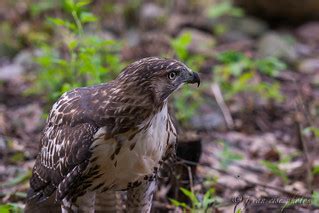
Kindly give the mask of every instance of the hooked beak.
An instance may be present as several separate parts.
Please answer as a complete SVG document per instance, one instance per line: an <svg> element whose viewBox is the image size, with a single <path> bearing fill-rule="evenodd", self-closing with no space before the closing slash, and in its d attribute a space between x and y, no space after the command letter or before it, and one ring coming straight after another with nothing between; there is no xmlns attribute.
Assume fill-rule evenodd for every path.
<svg viewBox="0 0 319 213"><path fill-rule="evenodd" d="M200 84L200 79L198 74L195 72L193 72L191 76L190 74L190 78L185 82L190 83L192 84L197 83L198 88Z"/></svg>

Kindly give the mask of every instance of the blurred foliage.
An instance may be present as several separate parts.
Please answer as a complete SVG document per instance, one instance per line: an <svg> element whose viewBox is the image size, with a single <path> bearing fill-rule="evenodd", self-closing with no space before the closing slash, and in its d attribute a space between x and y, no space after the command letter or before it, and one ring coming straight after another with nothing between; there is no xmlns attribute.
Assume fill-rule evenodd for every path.
<svg viewBox="0 0 319 213"><path fill-rule="evenodd" d="M223 148L222 152L216 154L219 159L220 165L222 169L227 170L228 166L232 164L233 162L238 161L243 159L243 156L232 151L231 150L228 144L222 141L220 142L219 142L223 147Z"/></svg>
<svg viewBox="0 0 319 213"><path fill-rule="evenodd" d="M265 160L262 160L261 162L263 166L265 166L270 172L276 176L280 177L282 181L286 184L288 184L289 181L287 173L283 170L279 168L279 163L283 163L281 162L273 162Z"/></svg>
<svg viewBox="0 0 319 213"><path fill-rule="evenodd" d="M293 158L298 156L300 154L298 153L292 153L288 155L283 155L283 153L279 153L280 158L279 161L274 162L266 160L262 160L261 163L263 166L267 168L270 172L276 176L280 177L285 184L288 184L289 180L288 175L286 171L280 168L280 165L283 164L290 164Z"/></svg>
<svg viewBox="0 0 319 213"><path fill-rule="evenodd" d="M191 206L185 203L186 202L181 202L175 199L169 199L174 206L178 207L182 207L183 211L190 212L199 213L203 212L208 212L210 207L215 203L217 203L217 199L215 197L214 199L215 192L214 188L210 188L203 196L197 196L195 193L185 188L181 187L180 189L183 194L187 197L188 197L191 202ZM200 197L202 198L200 199L199 197Z"/></svg>
<svg viewBox="0 0 319 213"><path fill-rule="evenodd" d="M182 125L186 126L188 121L192 118L203 101L202 90L203 92L203 83L200 88L194 89L189 88L191 87L186 86L182 87L174 96L174 105L176 109L176 118L180 121ZM179 60L183 62L189 67L193 70L198 70L204 61L204 57L200 55L194 55L190 54L188 48L192 41L192 36L188 33L184 33L179 36L171 41L171 46L174 53Z"/></svg>
<svg viewBox="0 0 319 213"><path fill-rule="evenodd" d="M200 66L202 65L204 61L204 57L201 55L194 55L190 53L188 48L192 41L192 37L190 33L185 32L176 38L171 40L171 46L174 52L178 59L182 61L189 67L194 70L199 70Z"/></svg>
<svg viewBox="0 0 319 213"><path fill-rule="evenodd" d="M30 170L28 170L19 174L14 178L3 184L2 185L0 188L10 187L15 186L21 183L27 182L31 176L31 174L32 174Z"/></svg>
<svg viewBox="0 0 319 213"><path fill-rule="evenodd" d="M6 56L9 57L13 57L18 51L21 46L21 45L18 39L16 38L14 30L12 26L7 22L0 22L0 39L1 37L0 44L0 57Z"/></svg>
<svg viewBox="0 0 319 213"><path fill-rule="evenodd" d="M303 134L308 135L312 134L317 138L319 138L319 128L311 126L312 127L308 127L303 130Z"/></svg>
<svg viewBox="0 0 319 213"><path fill-rule="evenodd" d="M244 11L240 8L233 5L232 1L226 0L222 0L224 1L220 1L218 4L214 4L208 8L207 15L208 17L213 18L218 18L224 16L228 16L241 17L244 15Z"/></svg>
<svg viewBox="0 0 319 213"><path fill-rule="evenodd" d="M314 191L312 194L312 205L317 206L315 207L319 207L319 191Z"/></svg>
<svg viewBox="0 0 319 213"><path fill-rule="evenodd" d="M223 0L218 2L220 3L214 4L208 8L206 13L207 17L212 18L210 19L216 20L220 19L224 17L240 17L244 16L244 11L239 7L234 6L233 2L229 0ZM221 35L228 31L227 26L222 22L215 22L213 26L213 30L216 35Z"/></svg>
<svg viewBox="0 0 319 213"><path fill-rule="evenodd" d="M312 170L312 174L315 175L319 175L319 165L314 165Z"/></svg>
<svg viewBox="0 0 319 213"><path fill-rule="evenodd" d="M219 64L213 68L214 76L214 81L220 85L224 93L226 101L230 99L237 94L244 92L255 93L260 97L265 100L274 100L280 102L284 99L280 91L280 86L278 82L269 83L262 81L257 73L267 75L265 76L274 77L278 75L280 71L286 68L286 65L278 59L272 57L260 59L254 59L243 54L243 53L232 51L228 51L217 54L216 58Z"/></svg>
<svg viewBox="0 0 319 213"><path fill-rule="evenodd" d="M23 211L23 209L18 204L14 203L10 203L6 204L0 205L0 212L3 213L22 213Z"/></svg>
<svg viewBox="0 0 319 213"><path fill-rule="evenodd" d="M224 93L226 101L231 99L236 95L245 92L256 94L265 101L272 100L279 102L283 101L283 97L280 91L280 84L273 79L278 75L280 71L286 68L286 66L283 62L276 58L271 57L259 59L254 59L242 53L233 51L228 51L216 54L216 58L219 64L213 68L214 76L214 81L220 85ZM206 85L202 85L201 88L194 90L184 86L174 97L174 105L176 109L176 118L185 126L187 126L187 122L193 117L204 100L202 95ZM204 57L200 55L192 55L188 48L192 40L190 33L184 33L171 41L171 46L177 58L182 61L188 66L194 70L199 70L204 61ZM271 82L266 82L261 79L260 74L270 78Z"/></svg>
<svg viewBox="0 0 319 213"><path fill-rule="evenodd" d="M33 3L29 5L29 10L32 17L37 17L41 14L50 10L54 9L61 8L63 3L63 0L54 0L56 1L48 0L40 0L42 1L33 2Z"/></svg>
<svg viewBox="0 0 319 213"><path fill-rule="evenodd" d="M55 45L44 43L40 45L41 53L35 60L39 67L40 72L37 76L36 83L28 92L35 93L46 94L48 101L53 101L63 93L77 87L88 86L105 82L111 80L117 76L124 66L120 60L120 51L121 45L118 41L112 40L106 40L96 35L86 33L83 28L86 23L97 21L97 18L91 13L86 10L86 6L91 2L88 0L81 0L77 1L69 0L63 0L63 7L66 13L72 15L72 20L68 20L60 18L48 18L48 22L52 24L55 29L62 33L61 37L63 37L62 42Z"/></svg>

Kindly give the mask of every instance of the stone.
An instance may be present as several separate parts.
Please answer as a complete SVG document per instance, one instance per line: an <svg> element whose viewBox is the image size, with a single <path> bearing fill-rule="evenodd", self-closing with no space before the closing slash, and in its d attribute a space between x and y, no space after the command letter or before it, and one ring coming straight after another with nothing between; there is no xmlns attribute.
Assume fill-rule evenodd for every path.
<svg viewBox="0 0 319 213"><path fill-rule="evenodd" d="M196 29L190 28L185 28L180 32L179 36L186 33L190 34L192 39L191 43L188 48L191 53L198 54L207 55L211 55L216 42L214 37L210 34Z"/></svg>
<svg viewBox="0 0 319 213"><path fill-rule="evenodd" d="M34 57L34 52L29 50L22 50L16 55L13 61L14 64L17 64L22 66L25 70L30 70L33 66L34 68L35 63L33 59Z"/></svg>
<svg viewBox="0 0 319 213"><path fill-rule="evenodd" d="M309 59L305 59L300 62L298 68L299 71L305 73L311 74L317 72L319 72L319 58L313 58Z"/></svg>
<svg viewBox="0 0 319 213"><path fill-rule="evenodd" d="M252 17L247 16L240 19L237 20L239 20L237 25L235 27L241 32L249 36L255 37L263 35L268 29L268 25L263 21L259 19Z"/></svg>
<svg viewBox="0 0 319 213"><path fill-rule="evenodd" d="M261 37L257 44L257 49L258 56L262 58L265 57L274 57L282 59L288 62L292 62L296 60L297 58L297 54L295 49L293 45L286 39L284 39L284 36L274 32L270 32Z"/></svg>
<svg viewBox="0 0 319 213"><path fill-rule="evenodd" d="M309 22L299 27L296 32L298 36L298 37L306 42L314 43L318 43L319 41L319 22Z"/></svg>
<svg viewBox="0 0 319 213"><path fill-rule="evenodd" d="M263 21L257 18L256 18L248 16L240 18L236 17L225 17L224 19L220 20L226 27L229 31L230 32L237 32L237 34L241 34L246 36L249 37L257 37L263 35L268 29L268 25ZM227 33L228 32L224 33L227 34Z"/></svg>
<svg viewBox="0 0 319 213"><path fill-rule="evenodd" d="M140 9L139 21L143 29L154 29L160 27L158 26L162 26L165 21L166 17L166 13L164 9L153 3L145 3L144 5L143 3L141 10Z"/></svg>
<svg viewBox="0 0 319 213"><path fill-rule="evenodd" d="M221 36L223 41L226 42L233 43L231 42L245 41L249 41L250 38L245 34L239 31L235 30L232 30L227 32Z"/></svg>
<svg viewBox="0 0 319 213"><path fill-rule="evenodd" d="M0 67L0 80L3 81L13 81L21 78L22 74L25 70L22 65L13 63L13 64L4 65Z"/></svg>
<svg viewBox="0 0 319 213"><path fill-rule="evenodd" d="M206 100L200 107L196 113L190 120L190 126L195 129L198 130L226 130L227 128L225 120L223 115L217 104L214 100Z"/></svg>
<svg viewBox="0 0 319 213"><path fill-rule="evenodd" d="M169 16L167 21L166 24L166 32L174 36L178 35L181 30L187 26L193 28L198 29L202 29L208 32L212 32L212 28L216 22L215 20L211 20L204 16L200 15L184 14L180 14L174 13Z"/></svg>

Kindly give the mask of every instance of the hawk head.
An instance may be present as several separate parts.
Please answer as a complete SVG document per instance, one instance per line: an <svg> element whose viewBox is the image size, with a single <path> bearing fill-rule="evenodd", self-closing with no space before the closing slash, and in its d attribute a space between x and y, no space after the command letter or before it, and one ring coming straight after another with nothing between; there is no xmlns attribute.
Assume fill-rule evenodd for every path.
<svg viewBox="0 0 319 213"><path fill-rule="evenodd" d="M126 67L117 79L117 82L121 82L121 87L124 87L128 90L134 88L135 94L137 91L138 95L151 97L155 104L160 104L164 102L169 96L173 92L179 88L185 83L195 83L200 84L200 79L198 74L192 71L183 63L173 59L169 59L154 57L148 57L135 62Z"/></svg>

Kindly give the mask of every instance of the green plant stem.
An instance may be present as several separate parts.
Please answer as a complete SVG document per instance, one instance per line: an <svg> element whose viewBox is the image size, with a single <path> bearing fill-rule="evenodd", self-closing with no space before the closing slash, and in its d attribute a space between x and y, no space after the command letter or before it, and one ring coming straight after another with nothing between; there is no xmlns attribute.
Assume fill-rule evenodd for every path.
<svg viewBox="0 0 319 213"><path fill-rule="evenodd" d="M72 10L72 15L77 26L79 34L82 35L83 35L83 28L80 20L75 10Z"/></svg>
<svg viewBox="0 0 319 213"><path fill-rule="evenodd" d="M70 53L71 55L71 75L72 75L71 77L73 81L71 82L76 82L77 78L77 74L76 65L75 66L76 60L77 55L72 49Z"/></svg>

